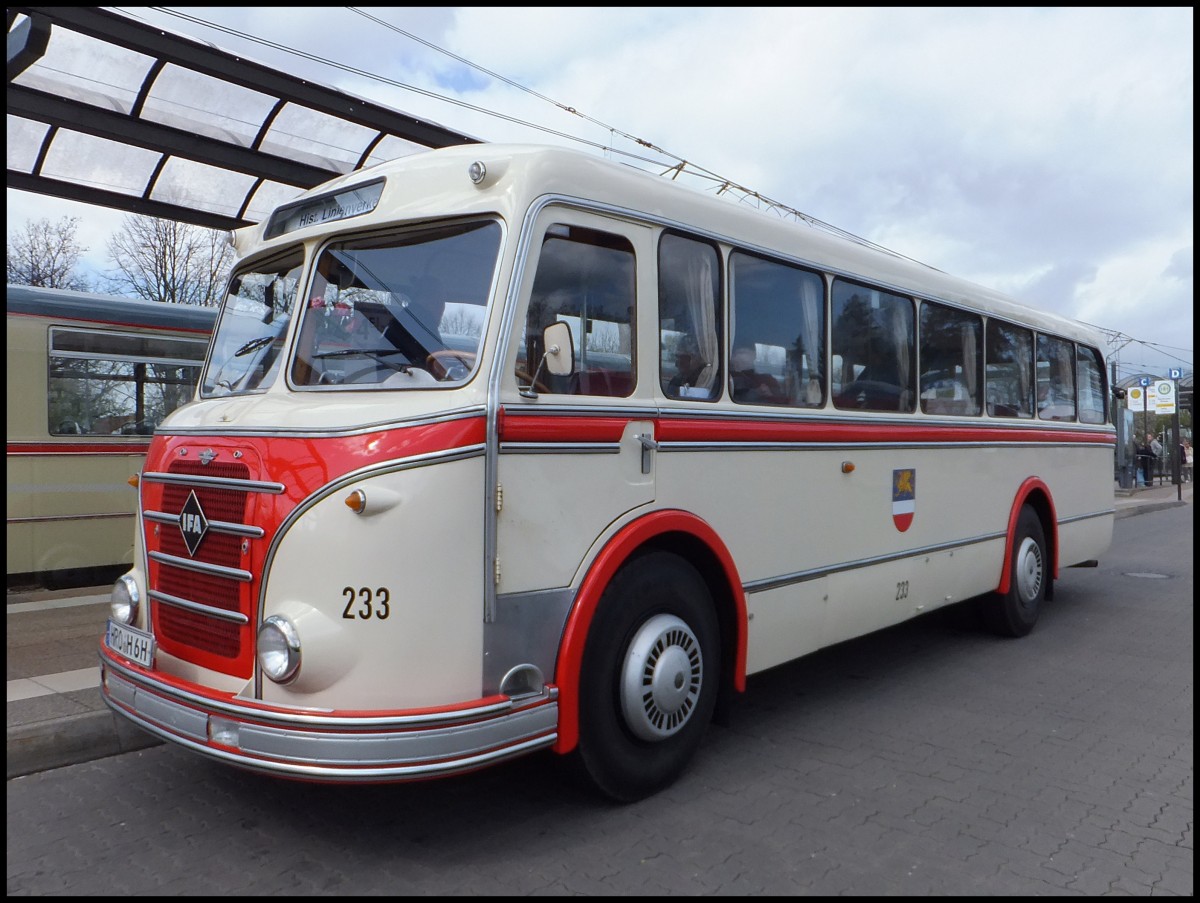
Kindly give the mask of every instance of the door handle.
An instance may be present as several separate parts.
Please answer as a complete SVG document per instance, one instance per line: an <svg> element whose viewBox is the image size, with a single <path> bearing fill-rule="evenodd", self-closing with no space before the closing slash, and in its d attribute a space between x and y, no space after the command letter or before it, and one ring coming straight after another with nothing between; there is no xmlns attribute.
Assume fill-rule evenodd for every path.
<svg viewBox="0 0 1200 903"><path fill-rule="evenodd" d="M641 473L648 474L651 472L652 452L659 448L659 444L653 439L652 435L646 434L639 434L637 437L642 449L641 466Z"/></svg>

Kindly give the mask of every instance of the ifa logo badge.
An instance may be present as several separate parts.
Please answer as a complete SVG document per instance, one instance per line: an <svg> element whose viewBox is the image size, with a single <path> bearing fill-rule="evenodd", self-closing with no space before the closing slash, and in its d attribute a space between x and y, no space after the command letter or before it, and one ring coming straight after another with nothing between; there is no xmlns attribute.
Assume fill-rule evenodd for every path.
<svg viewBox="0 0 1200 903"><path fill-rule="evenodd" d="M194 556L209 527L210 526L193 489L179 514L179 527L190 556Z"/></svg>
<svg viewBox="0 0 1200 903"><path fill-rule="evenodd" d="M905 532L911 526L915 513L915 468L893 470L892 489L892 515L895 526L901 532Z"/></svg>

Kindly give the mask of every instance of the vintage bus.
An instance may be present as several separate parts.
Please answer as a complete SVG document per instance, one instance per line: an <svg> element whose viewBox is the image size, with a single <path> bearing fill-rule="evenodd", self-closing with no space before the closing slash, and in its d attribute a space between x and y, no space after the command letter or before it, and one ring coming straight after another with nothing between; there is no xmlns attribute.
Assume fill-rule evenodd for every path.
<svg viewBox="0 0 1200 903"><path fill-rule="evenodd" d="M69 587L110 583L133 565L133 531L136 496L128 482L139 473L155 424L194 395L217 309L153 303L118 296L9 284L7 288L7 545L9 586Z"/></svg>
<svg viewBox="0 0 1200 903"><path fill-rule="evenodd" d="M102 694L113 709L155 735L233 766L295 779L325 782L398 782L460 773L543 748L565 755L605 795L628 802L656 792L682 773L712 718L756 672L950 604L968 601L1001 636L1026 635L1065 568L1094 563L1111 543L1113 431L1100 337L1093 331L885 251L754 210L582 152L535 146L482 145L425 152L348 175L305 195L232 237L238 257L195 402L160 423L141 474L134 568L117 581L102 655Z"/></svg>

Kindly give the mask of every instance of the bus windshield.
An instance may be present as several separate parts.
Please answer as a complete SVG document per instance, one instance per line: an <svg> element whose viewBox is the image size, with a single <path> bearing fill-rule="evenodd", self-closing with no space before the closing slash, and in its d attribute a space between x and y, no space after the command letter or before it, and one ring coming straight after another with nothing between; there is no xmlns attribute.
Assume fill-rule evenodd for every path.
<svg viewBox="0 0 1200 903"><path fill-rule="evenodd" d="M499 248L500 228L496 222L476 222L330 244L322 252L302 311L290 381L297 387L414 388L465 382L475 370Z"/></svg>

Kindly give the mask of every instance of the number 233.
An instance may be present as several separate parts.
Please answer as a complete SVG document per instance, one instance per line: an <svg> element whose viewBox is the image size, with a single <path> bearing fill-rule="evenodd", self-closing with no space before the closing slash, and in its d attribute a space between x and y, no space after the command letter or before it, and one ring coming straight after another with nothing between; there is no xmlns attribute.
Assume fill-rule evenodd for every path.
<svg viewBox="0 0 1200 903"><path fill-rule="evenodd" d="M357 588L348 586L343 588L342 593L346 600L342 615L343 619L358 619L367 620L373 617L380 620L388 619L390 612L390 590L386 587L379 587L373 590L368 587L361 587Z"/></svg>

